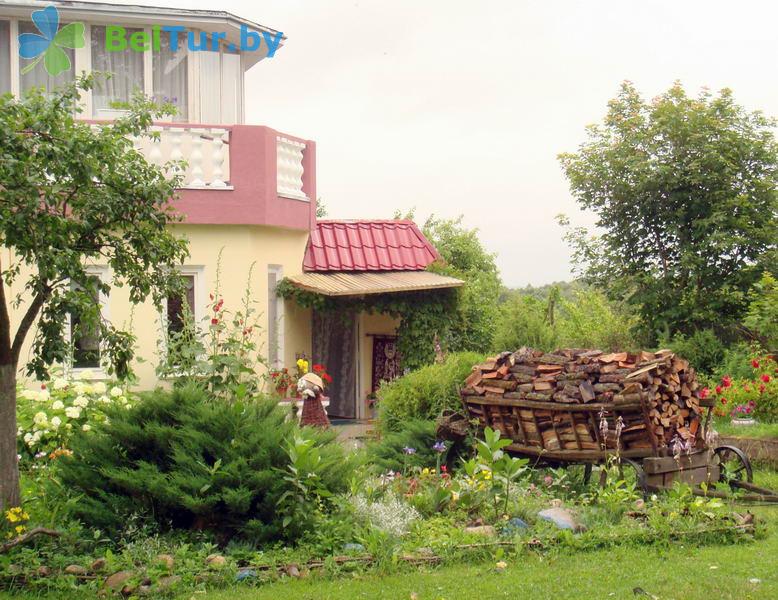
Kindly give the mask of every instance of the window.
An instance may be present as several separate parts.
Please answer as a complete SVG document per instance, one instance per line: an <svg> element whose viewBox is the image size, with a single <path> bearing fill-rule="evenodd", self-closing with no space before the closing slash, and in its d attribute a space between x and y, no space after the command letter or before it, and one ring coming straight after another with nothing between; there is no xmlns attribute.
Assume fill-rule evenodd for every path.
<svg viewBox="0 0 778 600"><path fill-rule="evenodd" d="M179 274L183 283L183 290L181 294L171 295L167 297L163 312L160 316L163 323L164 339L161 357L164 368L170 373L178 372L189 368L202 350L198 326L204 315L205 303L203 299L203 267L180 267Z"/></svg>
<svg viewBox="0 0 778 600"><path fill-rule="evenodd" d="M182 279L184 283L184 294L167 297L167 327L168 337L182 332L187 321L192 322L194 318L195 310L195 275L183 275Z"/></svg>
<svg viewBox="0 0 778 600"><path fill-rule="evenodd" d="M10 44L10 21L0 21L0 95L11 91L10 70L11 63Z"/></svg>
<svg viewBox="0 0 778 600"><path fill-rule="evenodd" d="M75 49L61 48L70 61L70 68L56 76L50 75L46 70L42 56L32 59L26 59L19 57L20 87L22 94L34 87L42 87L48 92L75 80ZM19 22L19 34L28 33L40 35L40 33L32 22Z"/></svg>
<svg viewBox="0 0 778 600"><path fill-rule="evenodd" d="M69 337L72 348L72 369L99 369L101 365L100 332L100 324L95 318L102 319L106 318L105 309L106 303L99 290L97 285L102 279L101 274L91 274L88 281L88 293L91 297L93 307L98 311L96 315L89 313L71 313L69 320ZM77 290L84 289L80 284L73 282L70 289Z"/></svg>
<svg viewBox="0 0 778 600"><path fill-rule="evenodd" d="M111 105L115 102L128 102L136 92L144 90L144 56L142 52L126 51L120 51L110 52L106 50L106 28L102 26L91 26L91 62L93 71L113 74L110 78L100 80L93 92L93 111L95 117L110 117L115 115L115 110ZM127 35L141 31L140 29L127 29Z"/></svg>
<svg viewBox="0 0 778 600"><path fill-rule="evenodd" d="M176 121L186 121L188 117L188 90L187 57L185 40L179 39L176 53L172 51L169 44L161 44L160 50L152 52L153 94L155 102L169 102L177 108L177 114L172 118Z"/></svg>
<svg viewBox="0 0 778 600"><path fill-rule="evenodd" d="M276 368L283 366L284 346L283 318L284 314L284 310L283 299L277 295L277 286L283 275L282 267L277 265L268 265L268 359L271 367Z"/></svg>

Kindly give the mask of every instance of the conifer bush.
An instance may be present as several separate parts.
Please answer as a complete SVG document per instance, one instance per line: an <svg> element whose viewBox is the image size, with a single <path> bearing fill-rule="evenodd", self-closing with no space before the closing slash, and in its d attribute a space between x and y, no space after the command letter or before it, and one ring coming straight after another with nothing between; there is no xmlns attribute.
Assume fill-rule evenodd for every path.
<svg viewBox="0 0 778 600"><path fill-rule="evenodd" d="M204 390L190 385L169 392L160 390L147 394L131 409L108 410L108 420L97 427L88 435L76 436L72 442L73 455L60 461L60 476L65 488L81 496L74 515L86 524L111 532L118 532L132 514L153 519L161 529L192 529L213 531L222 542L235 537L257 543L277 539L289 539L303 533L298 527L284 527L284 512L276 506L290 485L282 475L291 461L285 447L301 432L296 423L285 419L285 413L270 398L232 402L213 400ZM344 490L350 477L350 465L333 433L305 429L301 434L314 440L321 456L317 474L322 488L334 493Z"/></svg>

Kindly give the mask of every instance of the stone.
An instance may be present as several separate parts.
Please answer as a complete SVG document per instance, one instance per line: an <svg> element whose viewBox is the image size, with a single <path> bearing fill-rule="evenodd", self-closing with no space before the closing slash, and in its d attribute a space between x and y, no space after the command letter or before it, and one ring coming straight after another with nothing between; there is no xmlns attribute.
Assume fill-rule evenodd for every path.
<svg viewBox="0 0 778 600"><path fill-rule="evenodd" d="M64 573L70 575L83 576L88 574L88 569L82 566L73 564L66 567L65 566Z"/></svg>
<svg viewBox="0 0 778 600"><path fill-rule="evenodd" d="M585 526L578 521L574 513L567 509L558 507L541 510L538 514L540 518L553 523L561 529L566 529L576 532L585 531Z"/></svg>
<svg viewBox="0 0 778 600"><path fill-rule="evenodd" d="M150 585L141 585L137 588L136 592L138 596L147 596L151 595L151 589L152 589Z"/></svg>
<svg viewBox="0 0 778 600"><path fill-rule="evenodd" d="M181 577L176 575L166 576L160 577L157 583L157 588L160 590L166 590L175 586L181 581Z"/></svg>
<svg viewBox="0 0 778 600"><path fill-rule="evenodd" d="M525 530L529 528L528 524L517 516L508 520L500 530L500 534L504 536L512 536L523 530Z"/></svg>
<svg viewBox="0 0 778 600"><path fill-rule="evenodd" d="M365 548L362 544L356 543L346 543L343 547L344 552L364 552Z"/></svg>
<svg viewBox="0 0 778 600"><path fill-rule="evenodd" d="M226 565L227 561L225 557L221 555L217 554L212 554L205 558L205 564L212 568L217 569L221 569Z"/></svg>
<svg viewBox="0 0 778 600"><path fill-rule="evenodd" d="M89 571L93 572L98 572L103 570L106 566L107 562L105 558L98 558L91 563Z"/></svg>
<svg viewBox="0 0 778 600"><path fill-rule="evenodd" d="M157 562L163 564L168 571L172 571L174 567L174 557L169 554L159 554L156 558Z"/></svg>
<svg viewBox="0 0 778 600"><path fill-rule="evenodd" d="M138 588L139 587L132 584L128 584L124 586L123 586L121 590L121 594L124 596L130 596L134 594Z"/></svg>
<svg viewBox="0 0 778 600"><path fill-rule="evenodd" d="M479 525L477 526L471 526L464 529L465 533L466 533L488 537L496 537L496 531L494 527L490 525Z"/></svg>
<svg viewBox="0 0 778 600"><path fill-rule="evenodd" d="M254 570L249 568L242 568L237 571L236 577L236 581L242 581L256 578L258 573Z"/></svg>
<svg viewBox="0 0 778 600"><path fill-rule="evenodd" d="M298 578L301 576L300 573L298 566L294 564L290 564L286 566L286 571L289 576L294 578Z"/></svg>
<svg viewBox="0 0 778 600"><path fill-rule="evenodd" d="M117 591L121 590L125 583L132 577L133 573L130 571L120 571L113 574L106 579L103 585L104 587L112 590Z"/></svg>
<svg viewBox="0 0 778 600"><path fill-rule="evenodd" d="M36 573L38 577L47 577L51 575L51 571L50 567L44 565L37 567Z"/></svg>

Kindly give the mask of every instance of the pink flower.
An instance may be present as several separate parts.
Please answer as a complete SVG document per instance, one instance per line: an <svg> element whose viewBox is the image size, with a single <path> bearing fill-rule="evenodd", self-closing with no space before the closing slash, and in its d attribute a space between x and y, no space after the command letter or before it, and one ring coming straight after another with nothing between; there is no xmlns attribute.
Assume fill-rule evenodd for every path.
<svg viewBox="0 0 778 600"><path fill-rule="evenodd" d="M722 385L724 388L728 388L732 386L732 381L731 377L727 375L722 378Z"/></svg>
<svg viewBox="0 0 778 600"><path fill-rule="evenodd" d="M759 389L759 393L762 394L765 392L766 388L767 387L763 384L760 384Z"/></svg>
<svg viewBox="0 0 778 600"><path fill-rule="evenodd" d="M705 399L709 396L710 390L706 387L700 391L699 396L700 399Z"/></svg>
<svg viewBox="0 0 778 600"><path fill-rule="evenodd" d="M216 318L212 318L211 321L211 325L217 325L219 322L220 321Z"/></svg>
<svg viewBox="0 0 778 600"><path fill-rule="evenodd" d="M546 475L544 478L544 483L547 487L548 486L552 485L553 481L553 479L550 475Z"/></svg>
<svg viewBox="0 0 778 600"><path fill-rule="evenodd" d="M754 358L751 362L751 364L754 369L758 369L760 365L759 361L755 359Z"/></svg>
<svg viewBox="0 0 778 600"><path fill-rule="evenodd" d="M721 394L722 390L722 387L719 385L718 384L715 388L716 394Z"/></svg>

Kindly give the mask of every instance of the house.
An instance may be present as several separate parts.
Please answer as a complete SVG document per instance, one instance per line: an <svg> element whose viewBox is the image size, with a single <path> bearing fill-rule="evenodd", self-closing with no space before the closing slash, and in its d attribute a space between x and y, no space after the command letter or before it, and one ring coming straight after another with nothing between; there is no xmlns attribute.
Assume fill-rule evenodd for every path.
<svg viewBox="0 0 778 600"><path fill-rule="evenodd" d="M300 355L327 364L336 381L331 391L333 415L355 418L366 416L361 401L375 386L372 354L376 348L393 359L396 322L385 315L352 314L346 326L277 296L276 285L287 276L294 285L322 294L343 297L461 285L460 281L423 271L438 255L414 224L406 221L337 222L316 220L316 142L264 126L245 124L244 73L282 52L286 39L280 32L223 11L181 9L72 1L11 0L0 3L0 91L20 95L33 86L53 89L84 71L112 72L113 78L82 97L84 118L98 122L116 117L115 101L127 100L137 91L177 106L177 115L168 122L154 124L160 140L137 142L138 148L155 164L182 158L188 163L182 188L173 203L184 219L173 228L190 241L190 261L180 269L187 285L186 302L198 323L206 319L218 269L220 294L229 308L236 308L248 284L268 327L261 334L271 367L291 366ZM133 328L138 355L145 360L134 365L141 389L160 384L155 368L164 353L165 331L181 323L184 298L170 298L161 312L151 304L132 307L125 289L113 289L109 298L98 298L104 319ZM84 45L66 51L71 69L52 77L43 66L19 55L19 34L37 32L31 14L52 4L57 9L59 24L84 23ZM96 378L106 377L101 367L100 339L80 333L73 340L73 360L66 368ZM109 281L112 275L103 264L89 265L95 276ZM394 376L400 367L397 360L388 360L386 377ZM24 281L19 280L10 294L19 293ZM73 332L78 319L72 316L69 331ZM9 253L1 262L8 265L13 258ZM175 45L171 31L180 37Z"/></svg>

